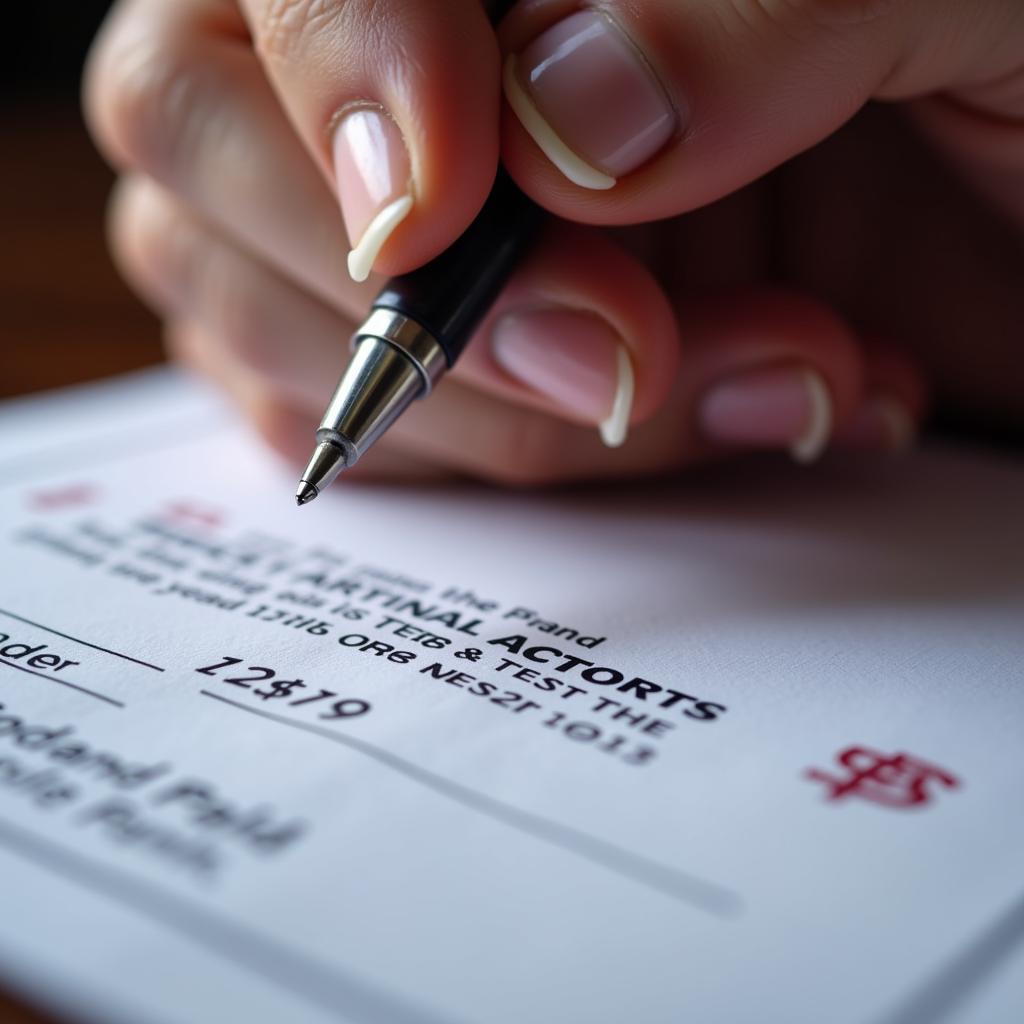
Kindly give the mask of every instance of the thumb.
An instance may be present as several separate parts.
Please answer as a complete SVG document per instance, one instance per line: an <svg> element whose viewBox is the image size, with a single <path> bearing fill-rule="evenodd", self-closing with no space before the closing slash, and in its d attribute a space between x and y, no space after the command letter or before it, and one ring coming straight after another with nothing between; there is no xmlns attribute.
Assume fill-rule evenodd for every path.
<svg viewBox="0 0 1024 1024"><path fill-rule="evenodd" d="M871 98L906 99L944 93L972 98L986 93L986 83L1001 84L1000 97L1010 97L1007 80L1016 81L1016 109L993 113L1024 115L1024 6L1017 0L734 0L613 0L581 11L575 0L522 0L502 26L506 97L515 115L506 120L504 160L525 191L560 216L591 223L620 224L668 217L710 202L745 185L833 132Z"/></svg>

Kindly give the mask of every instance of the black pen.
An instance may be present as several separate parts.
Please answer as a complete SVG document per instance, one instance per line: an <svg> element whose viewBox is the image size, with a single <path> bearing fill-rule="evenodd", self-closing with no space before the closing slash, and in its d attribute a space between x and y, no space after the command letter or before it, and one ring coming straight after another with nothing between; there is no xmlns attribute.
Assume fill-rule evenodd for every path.
<svg viewBox="0 0 1024 1024"><path fill-rule="evenodd" d="M295 493L300 507L316 498L343 470L353 465L394 423L414 401L427 396L444 373L451 369L537 234L542 211L521 193L503 169L499 169L492 191L474 222L451 247L419 270L391 279L373 304L369 316L353 337L353 355L316 432L317 445ZM497 21L513 3L507 0L489 4L492 21Z"/></svg>
<svg viewBox="0 0 1024 1024"><path fill-rule="evenodd" d="M370 314L353 338L353 355L316 432L317 446L296 491L298 505L309 503L345 469L353 465L416 399L427 396L440 378L454 365L479 323L489 310L536 234L542 212L522 194L503 170L499 170L497 180L482 210L464 234L447 250L417 271L391 279L374 302Z"/></svg>

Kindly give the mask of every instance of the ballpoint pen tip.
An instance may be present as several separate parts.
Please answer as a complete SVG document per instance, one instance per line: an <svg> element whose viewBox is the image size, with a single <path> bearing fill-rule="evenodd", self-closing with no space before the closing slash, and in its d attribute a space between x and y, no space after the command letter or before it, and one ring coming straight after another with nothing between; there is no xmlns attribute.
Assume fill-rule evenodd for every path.
<svg viewBox="0 0 1024 1024"><path fill-rule="evenodd" d="M296 503L299 507L307 504L315 499L319 493L318 489L303 479L300 483L295 495Z"/></svg>

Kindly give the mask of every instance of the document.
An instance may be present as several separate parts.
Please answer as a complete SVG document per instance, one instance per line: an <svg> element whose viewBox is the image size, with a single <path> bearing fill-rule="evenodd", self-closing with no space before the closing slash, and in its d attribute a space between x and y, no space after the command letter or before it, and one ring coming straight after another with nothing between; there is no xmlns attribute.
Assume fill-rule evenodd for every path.
<svg viewBox="0 0 1024 1024"><path fill-rule="evenodd" d="M0 408L0 985L71 1021L135 1024L383 1022L559 1022L897 1024L1020 1021L1024 997L1024 466L986 453L940 447L891 464L837 460L809 472L775 463L698 471L679 482L525 496L467 484L432 490L339 483L311 507L294 507L295 469L278 462L220 401L168 371Z"/></svg>

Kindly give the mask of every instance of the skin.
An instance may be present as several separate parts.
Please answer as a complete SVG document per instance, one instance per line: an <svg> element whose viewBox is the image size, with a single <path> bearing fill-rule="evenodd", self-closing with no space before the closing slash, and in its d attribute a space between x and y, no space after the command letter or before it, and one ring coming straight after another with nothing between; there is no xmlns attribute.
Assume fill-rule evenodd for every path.
<svg viewBox="0 0 1024 1024"><path fill-rule="evenodd" d="M383 249L375 268L381 275L409 271L443 250L471 222L487 193L499 157L526 193L557 216L461 362L428 403L419 403L357 469L365 474L423 479L455 472L516 486L660 474L746 450L703 436L696 409L713 383L753 369L783 365L812 367L826 380L835 408L837 445L865 443L858 425L875 396L894 397L915 422L932 403L951 416L1016 437L1024 424L1020 354L1024 317L1024 4L1010 0L691 0L598 3L639 46L691 123L655 157L604 193L573 186L547 160L500 98L501 61L581 5L567 0L521 0L495 35L475 0L120 0L96 44L86 75L86 109L96 139L122 174L111 208L112 247L128 279L165 319L171 352L226 388L274 447L304 462L314 427L345 358L343 341L364 314L381 281L353 284L344 269L348 246L331 165L331 126L351 103L381 103L399 125L413 159L416 207ZM638 376L632 440L621 450L606 450L591 425L504 373L490 353L490 329L503 314L549 305L588 311L611 324L629 350Z"/></svg>

